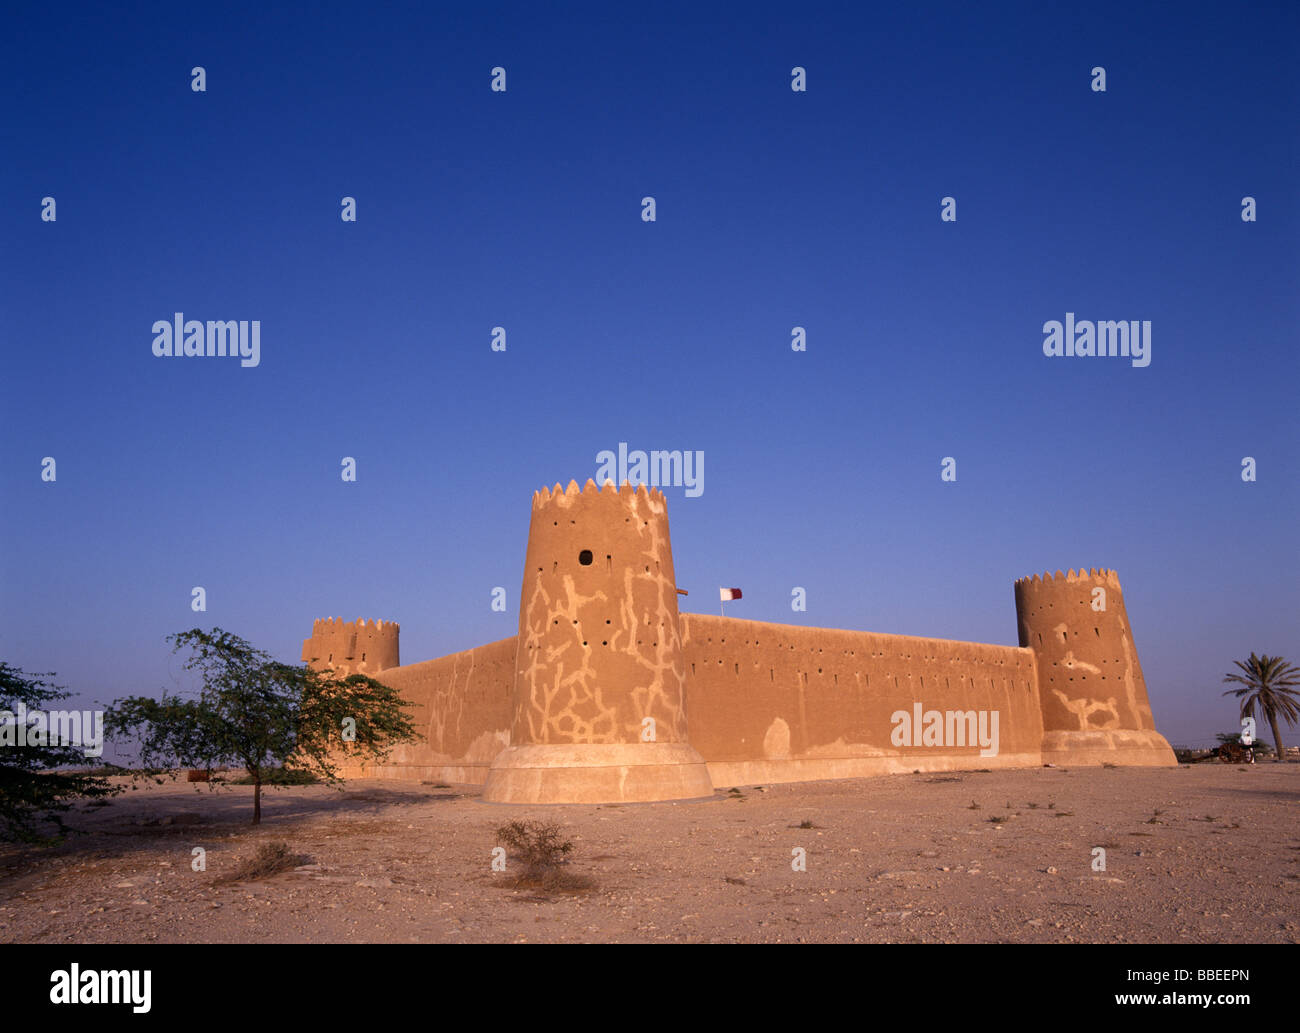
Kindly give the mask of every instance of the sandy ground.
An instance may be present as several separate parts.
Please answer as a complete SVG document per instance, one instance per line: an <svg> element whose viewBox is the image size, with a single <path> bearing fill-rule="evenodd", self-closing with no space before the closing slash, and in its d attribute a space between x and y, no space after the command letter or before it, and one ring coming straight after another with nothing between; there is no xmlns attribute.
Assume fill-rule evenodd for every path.
<svg viewBox="0 0 1300 1033"><path fill-rule="evenodd" d="M1214 763L1168 769L1053 769L916 775L719 790L712 801L683 804L511 807L481 803L477 788L367 780L347 782L342 792L322 785L266 792L263 825L251 827L251 789L168 784L129 790L102 808L79 808L68 821L82 832L55 848L0 847L0 942L467 942L578 941L937 942L1300 942L1300 764L1231 766ZM569 870L595 880L594 889L573 895L512 888L490 869L497 826L515 818L558 822L575 845ZM218 884L260 844L279 839L309 859L304 868L249 883ZM206 850L207 871L192 871L193 848ZM792 869L795 847L806 852L806 872ZM1093 871L1095 847L1105 849L1106 871Z"/></svg>

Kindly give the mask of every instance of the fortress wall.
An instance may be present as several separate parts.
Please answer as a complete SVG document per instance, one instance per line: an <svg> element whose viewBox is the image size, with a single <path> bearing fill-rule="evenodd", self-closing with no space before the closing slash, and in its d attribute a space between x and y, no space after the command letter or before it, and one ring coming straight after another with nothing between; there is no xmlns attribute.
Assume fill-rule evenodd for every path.
<svg viewBox="0 0 1300 1033"><path fill-rule="evenodd" d="M704 758L715 786L838 778L910 771L1039 766L1043 731L1034 653L1032 649L748 621L694 614L680 615L686 670L688 739ZM983 757L979 746L895 746L891 741L892 715L899 710L912 714L918 701L925 711L998 711L998 755Z"/></svg>
<svg viewBox="0 0 1300 1033"><path fill-rule="evenodd" d="M426 740L394 748L384 763L352 767L343 773L354 776L418 780L426 779L475 784L484 783L492 760L510 741L516 638L512 637L433 660L390 669L377 676L379 680L399 692L406 701L416 704L411 713L416 729Z"/></svg>

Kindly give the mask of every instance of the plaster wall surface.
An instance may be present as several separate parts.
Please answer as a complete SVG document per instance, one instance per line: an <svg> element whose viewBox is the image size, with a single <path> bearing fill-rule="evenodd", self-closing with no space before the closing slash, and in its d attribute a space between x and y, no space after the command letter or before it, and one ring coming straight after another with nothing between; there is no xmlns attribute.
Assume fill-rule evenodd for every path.
<svg viewBox="0 0 1300 1033"><path fill-rule="evenodd" d="M426 737L424 741L395 748L383 764L344 766L344 775L483 784L493 759L510 741L516 639L512 637L444 657L384 671L380 679L414 705L411 715L417 731Z"/></svg>
<svg viewBox="0 0 1300 1033"><path fill-rule="evenodd" d="M910 771L1032 766L1041 763L1042 726L1034 652L1024 648L749 621L687 613L681 616L691 742L704 758L716 786L848 777ZM997 714L998 753L984 757L978 741L956 746L959 737L945 735L948 744L922 745L918 729L914 745L895 745L893 715L902 710L912 719L917 704L925 711ZM954 719L953 730L970 728L966 721Z"/></svg>

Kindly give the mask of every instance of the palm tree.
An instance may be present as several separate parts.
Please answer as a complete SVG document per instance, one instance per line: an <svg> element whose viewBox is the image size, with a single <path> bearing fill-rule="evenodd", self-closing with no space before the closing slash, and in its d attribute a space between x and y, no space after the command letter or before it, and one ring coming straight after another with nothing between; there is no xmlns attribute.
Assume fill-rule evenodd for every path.
<svg viewBox="0 0 1300 1033"><path fill-rule="evenodd" d="M1253 652L1247 661L1234 661L1242 674L1228 674L1224 679L1224 683L1238 683L1241 687L1228 690L1222 694L1235 696L1241 700L1240 718L1254 717L1257 705L1273 731L1276 761L1282 762L1284 757L1278 722L1279 715L1285 718L1288 724L1293 724L1300 720L1300 700L1295 691L1300 684L1300 670L1280 657L1256 656Z"/></svg>

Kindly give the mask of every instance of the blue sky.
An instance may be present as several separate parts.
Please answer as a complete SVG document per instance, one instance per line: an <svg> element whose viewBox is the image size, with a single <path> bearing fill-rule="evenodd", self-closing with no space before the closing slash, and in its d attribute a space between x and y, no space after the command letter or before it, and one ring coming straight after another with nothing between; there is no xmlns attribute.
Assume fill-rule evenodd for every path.
<svg viewBox="0 0 1300 1033"><path fill-rule="evenodd" d="M1295 6L943 5L907 8L802 4L617 6L503 4L265 8L40 6L7 15L0 43L5 148L0 170L5 433L0 441L0 657L98 700L185 683L164 636L197 624L225 627L292 661L317 616L397 619L405 663L513 635L532 491L595 474L597 452L618 447L704 451L704 494L667 489L677 573L689 610L714 611L717 585L742 586L734 617L1014 644L1013 579L1047 569L1105 565L1119 571L1159 728L1174 742L1204 741L1236 724L1220 678L1251 650L1300 659L1297 420L1297 12ZM154 357L152 325L180 311L195 319L261 320L261 363ZM1069 312L1081 319L1152 321L1152 362L1043 356L1043 323ZM509 612L491 612L493 587L507 587ZM807 589L807 613L790 611L791 587ZM192 587L207 589L207 614L190 611ZM807 352L790 350L791 327L807 328ZM940 482L942 457L957 459L957 482ZM807 92L789 89L793 66L807 68ZM507 92L489 90L492 67L506 68ZM357 199L357 222L340 221L342 197ZM957 199L957 222L940 221L942 197ZM507 328L507 351L490 351L492 327ZM340 480L342 457L356 457L357 482ZM1256 198L1258 221L1241 221L1242 197ZM57 482L41 482L44 456L57 459ZM657 221L641 221L642 197L656 198ZM194 65L205 67L207 92L190 90ZM1091 90L1092 67L1106 68L1106 93ZM41 221L43 197L56 198L57 222ZM1239 476L1244 456L1258 462L1256 483Z"/></svg>

